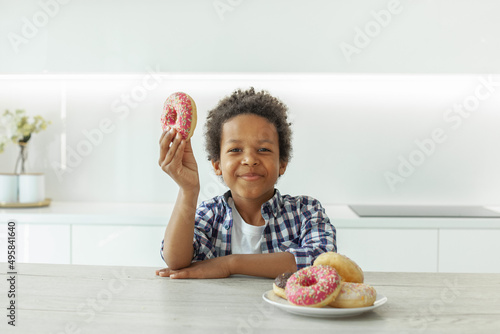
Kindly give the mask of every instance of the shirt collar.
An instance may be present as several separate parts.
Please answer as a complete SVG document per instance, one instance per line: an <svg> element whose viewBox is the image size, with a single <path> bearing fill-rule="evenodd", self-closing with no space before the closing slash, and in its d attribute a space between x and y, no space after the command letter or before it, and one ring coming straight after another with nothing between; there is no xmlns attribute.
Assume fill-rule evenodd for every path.
<svg viewBox="0 0 500 334"><path fill-rule="evenodd" d="M268 216L276 216L279 211L279 209L282 205L283 203L283 199L278 189L275 189L274 195L267 201L261 205L261 212L263 215L263 217ZM231 192L229 189L223 196L224 201L225 201L227 206L229 206L228 200L231 196Z"/></svg>
<svg viewBox="0 0 500 334"><path fill-rule="evenodd" d="M283 200L280 193L278 189L275 189L275 193L274 193L273 197L263 204L261 208L262 215L266 214L270 216L271 215L276 217L277 213L279 212L279 208L281 207Z"/></svg>
<svg viewBox="0 0 500 334"><path fill-rule="evenodd" d="M228 203L228 199L233 196L231 196L231 192L229 189L227 192L223 194L223 198L226 203L227 205Z"/></svg>

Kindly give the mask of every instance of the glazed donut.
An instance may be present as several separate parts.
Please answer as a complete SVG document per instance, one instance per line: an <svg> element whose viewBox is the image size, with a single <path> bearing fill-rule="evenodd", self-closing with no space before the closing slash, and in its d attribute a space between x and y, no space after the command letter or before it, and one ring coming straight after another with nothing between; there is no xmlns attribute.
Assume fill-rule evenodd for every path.
<svg viewBox="0 0 500 334"><path fill-rule="evenodd" d="M372 306L376 299L376 291L373 287L366 284L346 282L342 282L340 292L336 298L333 302L329 303L329 306L337 308L352 308L365 307Z"/></svg>
<svg viewBox="0 0 500 334"><path fill-rule="evenodd" d="M170 95L166 100L164 104L163 113L161 118L162 128L164 132L167 126L175 128L180 135L186 140L190 138L193 134L196 126L197 120L196 106L194 101L187 93L177 92Z"/></svg>
<svg viewBox="0 0 500 334"><path fill-rule="evenodd" d="M289 272L285 273L283 273L278 276L275 280L273 284L273 292L277 295L282 298L287 299L285 291L287 281L293 273Z"/></svg>
<svg viewBox="0 0 500 334"><path fill-rule="evenodd" d="M286 295L289 302L295 305L313 307L322 307L327 305L335 299L340 291L340 277L335 269L328 266L319 265L304 268L296 272L288 279L285 290Z"/></svg>
<svg viewBox="0 0 500 334"><path fill-rule="evenodd" d="M362 269L353 261L344 255L333 252L326 252L318 256L314 262L314 266L321 265L327 265L331 267L336 269L338 273L341 277L344 282L364 283L364 275Z"/></svg>

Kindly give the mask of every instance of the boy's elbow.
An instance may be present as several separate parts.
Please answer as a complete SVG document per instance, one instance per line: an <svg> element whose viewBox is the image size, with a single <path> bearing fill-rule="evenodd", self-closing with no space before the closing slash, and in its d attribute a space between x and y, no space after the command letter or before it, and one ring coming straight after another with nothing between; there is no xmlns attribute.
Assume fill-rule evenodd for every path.
<svg viewBox="0 0 500 334"><path fill-rule="evenodd" d="M178 267L175 263L173 264L169 264L167 261L166 265L167 264L168 269L173 270L179 270L183 268L179 266Z"/></svg>
<svg viewBox="0 0 500 334"><path fill-rule="evenodd" d="M167 267L171 270L179 270L188 267L190 263L186 264L178 261L166 261Z"/></svg>
<svg viewBox="0 0 500 334"><path fill-rule="evenodd" d="M190 261L180 260L174 256L172 257L174 258L170 258L166 251L165 253L164 251L163 256L164 260L168 268L172 270L179 270L187 267L191 264Z"/></svg>
<svg viewBox="0 0 500 334"><path fill-rule="evenodd" d="M163 249L162 252L162 256L163 260L168 267L168 255L165 249Z"/></svg>

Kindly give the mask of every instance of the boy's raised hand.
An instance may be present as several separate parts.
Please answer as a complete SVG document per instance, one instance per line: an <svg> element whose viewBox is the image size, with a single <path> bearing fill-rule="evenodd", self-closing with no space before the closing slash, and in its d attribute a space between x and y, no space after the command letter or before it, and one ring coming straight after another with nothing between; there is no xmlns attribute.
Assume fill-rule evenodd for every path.
<svg viewBox="0 0 500 334"><path fill-rule="evenodd" d="M160 153L159 164L164 171L183 189L192 189L199 186L199 180L197 164L192 149L190 140L183 140L180 134L173 128L167 128L162 134L160 140Z"/></svg>

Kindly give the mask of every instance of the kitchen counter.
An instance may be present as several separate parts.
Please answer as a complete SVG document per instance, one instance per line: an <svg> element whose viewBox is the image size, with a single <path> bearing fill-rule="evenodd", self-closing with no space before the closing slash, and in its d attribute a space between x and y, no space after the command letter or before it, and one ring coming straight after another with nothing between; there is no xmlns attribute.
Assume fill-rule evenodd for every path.
<svg viewBox="0 0 500 334"><path fill-rule="evenodd" d="M18 226L20 239L19 262L34 263L109 265L160 266L159 248L173 207L171 203L114 203L92 202L64 202L54 201L46 208L0 208L0 227L13 219ZM336 204L324 206L336 229L338 251L355 259L365 269L370 271L399 272L445 272L500 273L500 263L495 259L500 250L500 218L450 218L412 217L360 217L347 205ZM6 228L0 228L0 245L6 238ZM5 261L5 254L0 254L0 261ZM500 208L488 207L499 212Z"/></svg>
<svg viewBox="0 0 500 334"><path fill-rule="evenodd" d="M66 202L54 201L48 207L38 208L30 208L0 209L0 221L15 219L18 223L41 224L78 224L89 225L98 224L119 225L166 226L173 208L173 204L151 203L114 203L92 202ZM341 228L405 228L409 229L448 228L500 229L500 218L463 218L403 217L376 217L372 218L360 217L347 205L324 205L325 210L336 227ZM488 207L489 209L500 212L500 207Z"/></svg>
<svg viewBox="0 0 500 334"><path fill-rule="evenodd" d="M265 302L262 297L263 293L271 289L273 280L243 276L208 280L174 280L155 276L154 271L158 268L136 267L29 264L17 264L16 289L16 328L7 325L7 296L9 276L6 263L0 263L0 291L3 308L1 332L24 333L244 333L299 333L323 331L330 333L466 333L478 331L482 333L498 333L500 325L500 274L393 273L365 272L365 282L374 286L378 292L388 298L387 303L376 309L354 317L338 318L316 318L291 314Z"/></svg>

